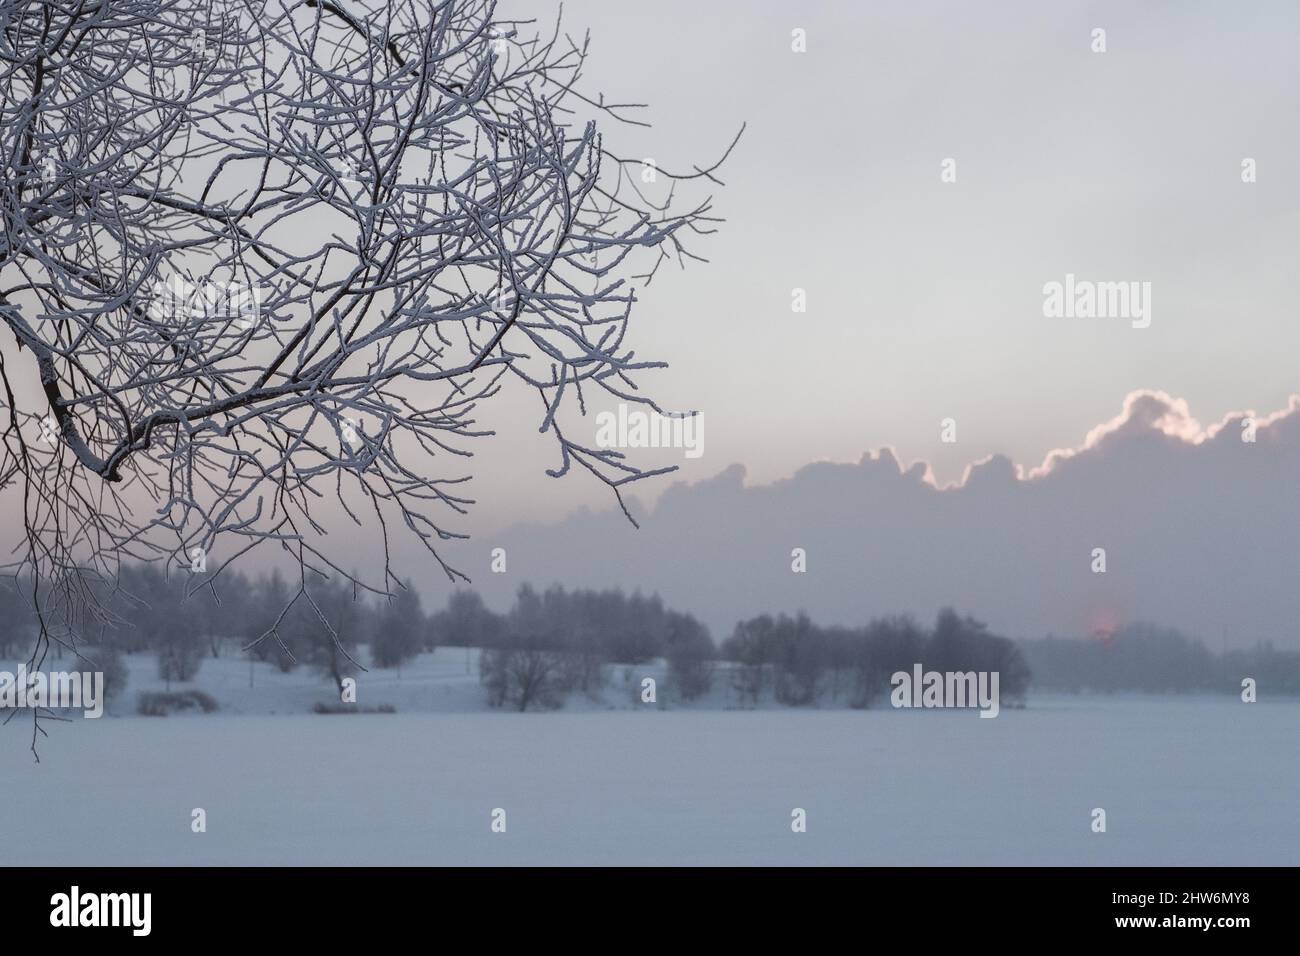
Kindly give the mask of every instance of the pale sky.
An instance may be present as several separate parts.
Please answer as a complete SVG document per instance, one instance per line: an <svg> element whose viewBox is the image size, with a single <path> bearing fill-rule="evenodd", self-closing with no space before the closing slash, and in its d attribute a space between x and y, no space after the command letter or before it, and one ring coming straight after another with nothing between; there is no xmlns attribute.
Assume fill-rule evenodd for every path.
<svg viewBox="0 0 1300 956"><path fill-rule="evenodd" d="M959 479L966 464L998 451L1030 467L1054 447L1078 444L1137 388L1155 388L1184 399L1203 422L1239 409L1280 410L1300 387L1297 375L1300 196L1293 171L1300 167L1300 60L1294 54L1300 10L1294 3L849 3L569 2L563 20L571 33L593 32L587 85L617 100L647 102L650 131L606 124L606 144L622 156L650 156L669 169L713 161L744 121L749 128L721 175L715 209L729 221L696 248L713 262L663 274L643 295L632 335L642 355L669 360L672 369L642 378L642 386L677 409L701 409L706 419L705 453L695 461L656 455L649 462L682 461L682 478L697 480L743 462L751 483L769 483L814 460L857 461L866 450L892 445L903 461L929 460L941 482ZM510 403L487 417L505 430L496 449L480 448L475 484L483 506L469 522L478 533L525 516L549 520L582 503L608 507L603 489L579 478L555 482L540 472L554 461ZM1041 287L1068 274L1098 280L1152 283L1152 326L1135 330L1124 319L1046 319ZM519 9L549 25L551 6L505 3L503 15ZM956 419L958 442L940 444L940 421ZM807 289L808 312L791 313L791 289ZM957 161L957 183L940 182L941 162ZM1240 181L1245 157L1256 159L1258 182ZM795 27L807 32L807 53L790 51ZM1106 30L1106 53L1089 49L1097 26ZM635 492L648 501L670 481Z"/></svg>
<svg viewBox="0 0 1300 956"><path fill-rule="evenodd" d="M712 163L747 124L714 192L714 211L728 220L691 248L712 261L663 269L634 310L628 342L640 358L666 360L671 368L639 376L639 387L673 411L699 410L704 418L704 454L632 453L645 468L680 463L677 480L702 481L740 463L749 486L770 484L818 461L858 463L864 454L889 446L902 463L929 462L939 483L959 481L968 465L999 453L1029 471L1054 448L1077 447L1136 391L1150 388L1186 402L1191 416L1210 424L1235 411L1275 412L1300 390L1300 275L1294 267L1300 232L1300 57L1300 7L1293 2L1225 3L845 2L568 0L563 23L572 36L592 31L584 93L646 104L647 129L604 121L604 145L622 157L652 158L666 170ZM429 465L442 477L474 476L467 490L479 503L466 518L435 517L474 540L442 549L448 562L478 574L485 548L520 521L558 522L578 508L610 509L615 501L604 487L580 472L556 481L544 472L559 465L554 440L540 434L536 393L511 388L480 411L479 424L499 430L497 439L470 443L475 459L442 457ZM1136 330L1126 318L1045 318L1043 287L1069 274L1091 281L1150 283L1151 327ZM438 575L413 538L393 542L397 572L423 582ZM380 533L346 526L348 560L372 567ZM503 0L499 17L534 17L548 33L558 4ZM629 493L649 506L673 483L672 477L634 486ZM565 422L569 436L595 444L597 421ZM956 420L956 443L940 442L943 420ZM336 505L322 498L319 518L343 520ZM790 309L795 288L806 290L807 312ZM806 53L791 50L794 30L806 32ZM1255 162L1257 182L1241 181L1246 158ZM940 180L948 159L956 161L956 183ZM1093 52L1096 29L1105 29L1106 52ZM705 191L683 187L687 203Z"/></svg>

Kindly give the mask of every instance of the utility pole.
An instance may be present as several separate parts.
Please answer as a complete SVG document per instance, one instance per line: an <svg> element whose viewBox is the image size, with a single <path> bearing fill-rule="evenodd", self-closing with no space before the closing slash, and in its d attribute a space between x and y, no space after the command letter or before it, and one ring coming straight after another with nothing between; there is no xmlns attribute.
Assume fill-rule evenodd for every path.
<svg viewBox="0 0 1300 956"><path fill-rule="evenodd" d="M1226 625L1222 629L1221 673L1221 680L1225 688L1228 686L1227 677L1226 657L1227 651Z"/></svg>

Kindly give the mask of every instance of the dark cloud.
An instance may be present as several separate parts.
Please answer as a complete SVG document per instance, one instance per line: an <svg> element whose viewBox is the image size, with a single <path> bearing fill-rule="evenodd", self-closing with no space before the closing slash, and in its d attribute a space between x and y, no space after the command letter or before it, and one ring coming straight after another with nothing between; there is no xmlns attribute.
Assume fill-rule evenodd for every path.
<svg viewBox="0 0 1300 956"><path fill-rule="evenodd" d="M1036 468L1022 468L998 454L968 467L962 483L938 488L924 462L905 467L889 448L865 455L857 464L815 463L771 485L746 486L744 467L734 464L709 480L670 487L636 530L615 513L583 511L555 526L518 526L484 546L506 545L510 558L508 575L479 574L474 582L490 599L503 602L520 582L639 588L701 615L721 637L741 615L802 608L826 622L852 623L880 613L910 612L925 617L952 603L1012 635L1092 632L1101 621L1151 620L1236 646L1271 639L1283 647L1300 644L1300 396L1269 417L1237 412L1207 427L1195 420L1184 402L1161 392L1130 393L1116 418L1093 429L1079 446L1054 451ZM808 573L791 573L791 549L807 549ZM1091 572L1093 548L1106 548L1106 574ZM1256 441L1242 441L1245 420L1255 420Z"/></svg>

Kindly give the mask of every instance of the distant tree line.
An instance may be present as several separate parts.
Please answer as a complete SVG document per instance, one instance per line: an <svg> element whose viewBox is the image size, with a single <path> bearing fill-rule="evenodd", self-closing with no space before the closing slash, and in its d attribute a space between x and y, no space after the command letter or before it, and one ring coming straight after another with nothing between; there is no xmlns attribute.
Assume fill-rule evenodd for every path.
<svg viewBox="0 0 1300 956"><path fill-rule="evenodd" d="M131 565L123 568L115 588L101 587L86 604L95 614L73 615L79 653L124 675L118 656L123 653L155 653L159 677L167 683L193 681L205 658L236 654L273 665L284 673L306 665L341 688L344 678L357 672L356 652L359 645L370 644L371 661L381 667L398 667L433 643L417 592L409 586L397 589L391 598L366 597L348 583L328 581L318 576L292 582L275 572L254 579L238 573L223 578L219 589L190 590L194 583L184 571L165 574L157 565ZM37 623L32 608L30 580L0 582L0 658L28 652ZM53 659L65 659L70 638L65 625L54 630Z"/></svg>
<svg viewBox="0 0 1300 956"><path fill-rule="evenodd" d="M678 699L690 701L710 691L719 675L724 675L741 706L752 706L767 698L789 706L814 706L825 703L867 707L889 692L891 674L921 664L929 671L999 671L1003 700L1022 699L1031 676L1021 653L1012 641L989 633L981 623L948 610L940 614L933 629L926 630L908 618L879 619L859 628L817 626L805 615L760 616L738 623L732 635L716 649L705 627L689 615L664 608L658 597L628 596L619 591L571 591L556 586L540 593L525 584L507 615L494 615L472 592L458 592L432 620L441 643L465 642L485 648L480 657L481 677L493 705L520 710L558 706L569 692L592 693L607 682L608 664L637 664L659 659L667 661L669 686Z"/></svg>
<svg viewBox="0 0 1300 956"><path fill-rule="evenodd" d="M1034 683L1037 688L1074 692L1181 692L1214 691L1240 693L1243 678L1255 678L1263 693L1300 694L1300 651L1281 651L1265 642L1253 649L1212 653L1204 644L1177 631L1146 624L1135 624L1104 637L1088 638L1051 637L1020 641L1019 645L1034 674Z"/></svg>
<svg viewBox="0 0 1300 956"><path fill-rule="evenodd" d="M1038 688L1071 691L1239 691L1242 677L1265 677L1269 693L1300 693L1300 652L1278 651L1269 646L1220 654L1175 631L1137 624L1104 640L1064 638L1012 641L949 609L927 628L909 617L884 617L856 627L818 625L805 614L762 615L739 622L719 647L696 617L666 607L659 597L613 590L520 587L508 612L496 613L472 590L453 590L443 608L427 614L410 583L389 597L358 592L353 585L312 577L294 580L278 574L223 576L219 589L190 592L194 580L184 572L165 574L153 564L124 567L117 587L95 595L96 614L79 623L80 649L109 676L110 694L120 690L127 676L118 654L149 652L157 657L158 676L168 684L192 681L205 658L237 655L287 671L306 666L341 689L345 678L358 672L359 647L369 645L369 665L399 670L417 654L441 646L479 647L479 675L491 705L520 711L558 707L573 693L598 698L614 677L615 667L665 661L667 700L692 701L719 687L743 707L770 700L789 706L874 706L889 693L891 674L921 665L928 671L998 671L1002 701L1012 703L1024 696L1031 679ZM12 659L29 651L34 627L29 580L0 579L0 658Z"/></svg>
<svg viewBox="0 0 1300 956"><path fill-rule="evenodd" d="M521 587L509 612L501 617L488 610L475 593L463 591L454 594L445 610L433 615L433 630L442 643L480 646L480 676L492 705L519 710L555 707L570 693L594 694L607 684L611 663L631 665L666 659L671 684L678 698L691 700L710 690L716 650L706 628L692 616L665 608L658 596L627 595L620 591L566 590L556 585L540 593L528 584Z"/></svg>
<svg viewBox="0 0 1300 956"><path fill-rule="evenodd" d="M989 633L984 624L946 608L929 630L907 617L880 618L860 627L819 627L805 615L772 617L767 615L740 622L731 637L722 643L721 657L736 664L731 670L733 686L742 701L755 704L768 692L776 701L793 706L810 706L824 702L844 703L857 708L872 706L889 692L891 675L902 670L910 674L917 663L927 671L999 671L1001 699L1011 702L1023 699L1031 674L1020 651L1011 640Z"/></svg>

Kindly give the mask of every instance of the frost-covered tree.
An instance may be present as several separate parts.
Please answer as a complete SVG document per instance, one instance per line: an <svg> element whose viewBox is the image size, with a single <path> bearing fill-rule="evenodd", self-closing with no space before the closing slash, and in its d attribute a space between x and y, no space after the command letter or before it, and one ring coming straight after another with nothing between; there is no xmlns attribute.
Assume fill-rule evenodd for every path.
<svg viewBox="0 0 1300 956"><path fill-rule="evenodd" d="M426 648L431 650L434 644L458 646L490 646L497 642L505 629L506 623L503 617L490 611L476 592L458 588L450 595L446 608L436 612L430 617L429 636L426 640Z"/></svg>
<svg viewBox="0 0 1300 956"><path fill-rule="evenodd" d="M397 593L384 604L378 614L370 640L372 662L379 667L400 669L403 664L416 656L424 645L428 628L425 616L421 609L419 596L409 580Z"/></svg>
<svg viewBox="0 0 1300 956"><path fill-rule="evenodd" d="M700 622L690 615L670 611L667 615L668 633L666 652L670 677L675 691L682 699L692 700L706 694L712 687L714 663L717 653L707 630Z"/></svg>
<svg viewBox="0 0 1300 956"><path fill-rule="evenodd" d="M343 692L345 678L354 675L359 666L355 658L356 645L367 636L365 607L355 589L343 581L308 583L294 604L289 620L287 639L280 652L291 650L299 661L307 663L333 683L337 691Z"/></svg>
<svg viewBox="0 0 1300 956"><path fill-rule="evenodd" d="M604 144L598 123L637 122L633 109L581 91L586 39L499 18L488 0L272 0L227 4L196 0L13 1L0 8L0 450L0 487L24 527L14 578L43 583L37 659L51 640L50 616L95 599L128 559L171 562L215 596L230 563L255 549L283 548L299 565L290 600L302 599L309 577L346 578L317 503L336 499L345 521L374 527L384 555L362 586L387 595L398 581L388 559L392 535L412 535L451 580L462 578L439 546L465 532L447 523L468 509L466 459L489 433L475 422L476 408L509 387L535 395L539 429L555 441L557 477L578 467L613 489L651 474L568 427L596 394L657 407L633 380L659 363L633 354L627 331L638 293L665 261L693 259L685 239L713 228L708 198L682 206L670 187L681 180L716 181L711 166L677 174L620 157Z"/></svg>

